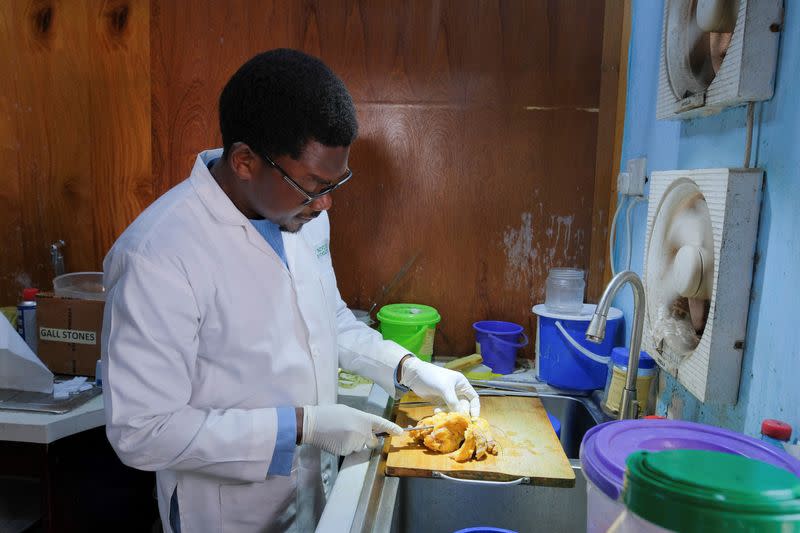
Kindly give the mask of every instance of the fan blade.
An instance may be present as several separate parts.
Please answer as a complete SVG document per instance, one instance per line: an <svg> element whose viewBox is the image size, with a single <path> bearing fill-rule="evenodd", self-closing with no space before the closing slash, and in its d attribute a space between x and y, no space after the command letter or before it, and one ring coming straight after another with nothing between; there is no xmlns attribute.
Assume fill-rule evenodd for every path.
<svg viewBox="0 0 800 533"><path fill-rule="evenodd" d="M709 224L708 215L699 209L691 208L684 208L676 212L669 227L666 241L676 250L685 245L703 246Z"/></svg>

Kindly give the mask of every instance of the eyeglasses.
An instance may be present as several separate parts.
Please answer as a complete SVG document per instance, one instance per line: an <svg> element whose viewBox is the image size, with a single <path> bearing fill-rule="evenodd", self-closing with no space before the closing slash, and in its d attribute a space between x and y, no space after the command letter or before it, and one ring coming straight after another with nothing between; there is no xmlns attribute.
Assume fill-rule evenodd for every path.
<svg viewBox="0 0 800 533"><path fill-rule="evenodd" d="M288 174L283 168L273 161L270 157L265 154L259 154L267 163L280 172L284 180L306 198L301 205L305 206L320 198L329 194L344 184L353 177L352 171L348 168L343 178L335 183L323 187L319 192L313 193L307 191L302 187L292 178Z"/></svg>

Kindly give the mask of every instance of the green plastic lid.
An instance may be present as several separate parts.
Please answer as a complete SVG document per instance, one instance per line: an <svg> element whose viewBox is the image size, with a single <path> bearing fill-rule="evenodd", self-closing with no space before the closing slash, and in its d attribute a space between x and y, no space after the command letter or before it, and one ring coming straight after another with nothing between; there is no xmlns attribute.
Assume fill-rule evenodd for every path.
<svg viewBox="0 0 800 533"><path fill-rule="evenodd" d="M673 531L688 532L730 531L800 532L800 478L789 472L769 464L742 456L707 450L668 450L659 452L638 451L628 456L623 499L630 510L651 523Z"/></svg>
<svg viewBox="0 0 800 533"><path fill-rule="evenodd" d="M411 303L398 303L383 306L378 312L377 317L380 322L389 324L406 325L432 325L440 322L441 317L436 309L432 307L424 305Z"/></svg>

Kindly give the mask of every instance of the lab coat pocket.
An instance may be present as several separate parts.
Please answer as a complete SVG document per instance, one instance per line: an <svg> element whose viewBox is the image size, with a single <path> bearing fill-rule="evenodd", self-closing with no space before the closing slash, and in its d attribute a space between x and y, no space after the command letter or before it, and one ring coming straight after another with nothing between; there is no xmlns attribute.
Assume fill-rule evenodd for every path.
<svg viewBox="0 0 800 533"><path fill-rule="evenodd" d="M295 476L271 477L263 483L223 484L219 486L219 496L223 533L256 533L288 530L291 526L295 516L296 480Z"/></svg>

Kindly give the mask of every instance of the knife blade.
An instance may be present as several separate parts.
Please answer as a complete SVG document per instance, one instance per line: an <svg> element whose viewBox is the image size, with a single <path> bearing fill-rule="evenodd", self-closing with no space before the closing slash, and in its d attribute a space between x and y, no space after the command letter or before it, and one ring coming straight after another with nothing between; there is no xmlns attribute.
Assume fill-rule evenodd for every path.
<svg viewBox="0 0 800 533"><path fill-rule="evenodd" d="M433 429L434 427L433 425L430 425L426 426L409 426L405 428L400 428L404 431L423 430L429 429ZM389 436L389 432L381 432L376 434L376 437L385 437Z"/></svg>

